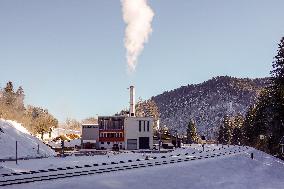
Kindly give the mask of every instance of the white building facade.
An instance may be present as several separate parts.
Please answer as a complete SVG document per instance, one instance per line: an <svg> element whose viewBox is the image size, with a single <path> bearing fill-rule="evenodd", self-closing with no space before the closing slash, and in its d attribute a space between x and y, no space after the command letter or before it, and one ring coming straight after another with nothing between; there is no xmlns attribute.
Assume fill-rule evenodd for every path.
<svg viewBox="0 0 284 189"><path fill-rule="evenodd" d="M125 131L125 147L127 150L148 149L153 149L153 134L154 118L150 117L126 117L125 119L125 123L124 127Z"/></svg>

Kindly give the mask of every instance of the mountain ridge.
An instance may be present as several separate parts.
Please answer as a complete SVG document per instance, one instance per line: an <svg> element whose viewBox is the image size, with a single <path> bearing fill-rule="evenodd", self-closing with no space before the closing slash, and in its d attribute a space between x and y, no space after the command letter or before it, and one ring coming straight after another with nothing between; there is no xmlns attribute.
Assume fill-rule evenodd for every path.
<svg viewBox="0 0 284 189"><path fill-rule="evenodd" d="M173 130L177 129L179 133L185 133L187 124L190 119L194 119L197 125L197 129L200 134L208 133L212 137L220 125L222 118L226 115L233 116L238 114L245 115L248 107L256 102L257 98L262 90L269 85L269 77L252 79L248 78L239 78L227 76L217 76L198 84L190 84L168 91L166 91L161 94L151 97L151 98L156 104L159 110L161 126L165 126Z"/></svg>

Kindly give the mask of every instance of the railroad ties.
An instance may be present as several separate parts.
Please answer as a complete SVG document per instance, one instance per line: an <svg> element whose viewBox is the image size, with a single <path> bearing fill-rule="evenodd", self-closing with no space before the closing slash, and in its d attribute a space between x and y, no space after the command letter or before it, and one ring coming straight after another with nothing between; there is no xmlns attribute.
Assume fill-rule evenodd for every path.
<svg viewBox="0 0 284 189"><path fill-rule="evenodd" d="M21 172L5 174L0 174L0 186L18 185L21 184L60 179L99 174L109 173L113 172L130 170L164 165L205 159L218 157L230 155L243 152L249 148L238 148L223 152L222 152L220 148L218 154L215 149L211 151L215 153L204 154L210 151L208 150L202 154L202 151L194 156L189 156L188 157L189 153L179 154L174 157L171 155L167 157L165 156L151 158L131 160L125 161L113 162L97 164L90 164L78 166L71 166L55 168L43 170ZM193 151L192 155L196 153Z"/></svg>

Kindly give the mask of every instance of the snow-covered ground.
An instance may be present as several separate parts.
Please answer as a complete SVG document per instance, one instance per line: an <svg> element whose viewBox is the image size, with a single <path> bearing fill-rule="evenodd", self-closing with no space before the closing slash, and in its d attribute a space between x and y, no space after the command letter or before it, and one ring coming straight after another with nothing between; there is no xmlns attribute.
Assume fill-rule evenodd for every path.
<svg viewBox="0 0 284 189"><path fill-rule="evenodd" d="M16 122L7 120L0 119L0 128L1 128L3 132L0 132L0 159L7 159L11 158L14 159L15 157L16 145L16 141L18 141L18 157L21 158L26 157L30 157L51 156L56 155L55 152L43 143L37 138L33 136L20 124ZM39 144L39 154L37 150Z"/></svg>
<svg viewBox="0 0 284 189"><path fill-rule="evenodd" d="M252 148L248 148L235 146L220 148L222 146L211 145L207 145L204 152L201 152L201 145L194 145L182 149L178 149L170 153L163 154L123 153L116 155L112 154L80 157L54 158L50 158L39 160L34 160L20 161L18 166L10 162L2 163L2 166L13 171L23 171L80 165L96 163L100 164L98 168L103 167L101 163L117 162L123 160L125 161L131 159L135 160L140 158L140 163L163 161L169 161L191 157L197 157L218 154L227 154L225 155L212 157L177 163L114 172L54 180L19 185L7 186L2 188L35 188L46 189L67 188L71 189L76 188L92 189L97 188L134 188L138 189L143 188L194 188L211 189L230 188L234 189L257 188L269 188L282 189L284 185L284 162L269 155L256 150ZM146 156L151 157L158 157L154 160L144 160ZM250 159L250 153L254 153L254 159ZM119 166L108 164L109 167ZM238 153L228 154L234 151Z"/></svg>
<svg viewBox="0 0 284 189"><path fill-rule="evenodd" d="M108 151L107 155L82 156L68 156L63 158L61 157L51 157L42 159L26 160L22 160L18 161L18 165L15 164L15 162L8 162L2 163L2 167L7 168L16 172L23 171L37 170L42 169L62 167L73 166L78 166L87 164L102 163L109 163L114 161L118 162L119 161L126 161L130 159L135 161L138 159L144 160L146 156L150 157L155 157L159 158L163 156L174 158L177 158L179 154L185 156L189 156L194 154L191 153L198 154L202 151L201 145L193 145L192 147L188 147L183 149L181 148L169 153L147 153L149 154L141 153L134 153L129 151L125 151L120 153ZM212 154L215 150L221 148L221 145L218 146L214 145L207 145L204 152L202 152L202 155L208 154ZM218 152L222 152L227 151L228 146L224 146L224 149L218 150ZM229 150L230 149L239 148L237 147L230 146ZM0 171L1 174L1 168Z"/></svg>

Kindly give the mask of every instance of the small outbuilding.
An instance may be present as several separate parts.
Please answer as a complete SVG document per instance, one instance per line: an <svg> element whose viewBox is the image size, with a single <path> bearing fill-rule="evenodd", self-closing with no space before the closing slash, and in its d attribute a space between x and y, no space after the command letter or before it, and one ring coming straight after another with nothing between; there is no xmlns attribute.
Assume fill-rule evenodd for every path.
<svg viewBox="0 0 284 189"><path fill-rule="evenodd" d="M82 127L82 148L87 149L94 149L98 148L99 136L99 125L97 124L83 124Z"/></svg>

